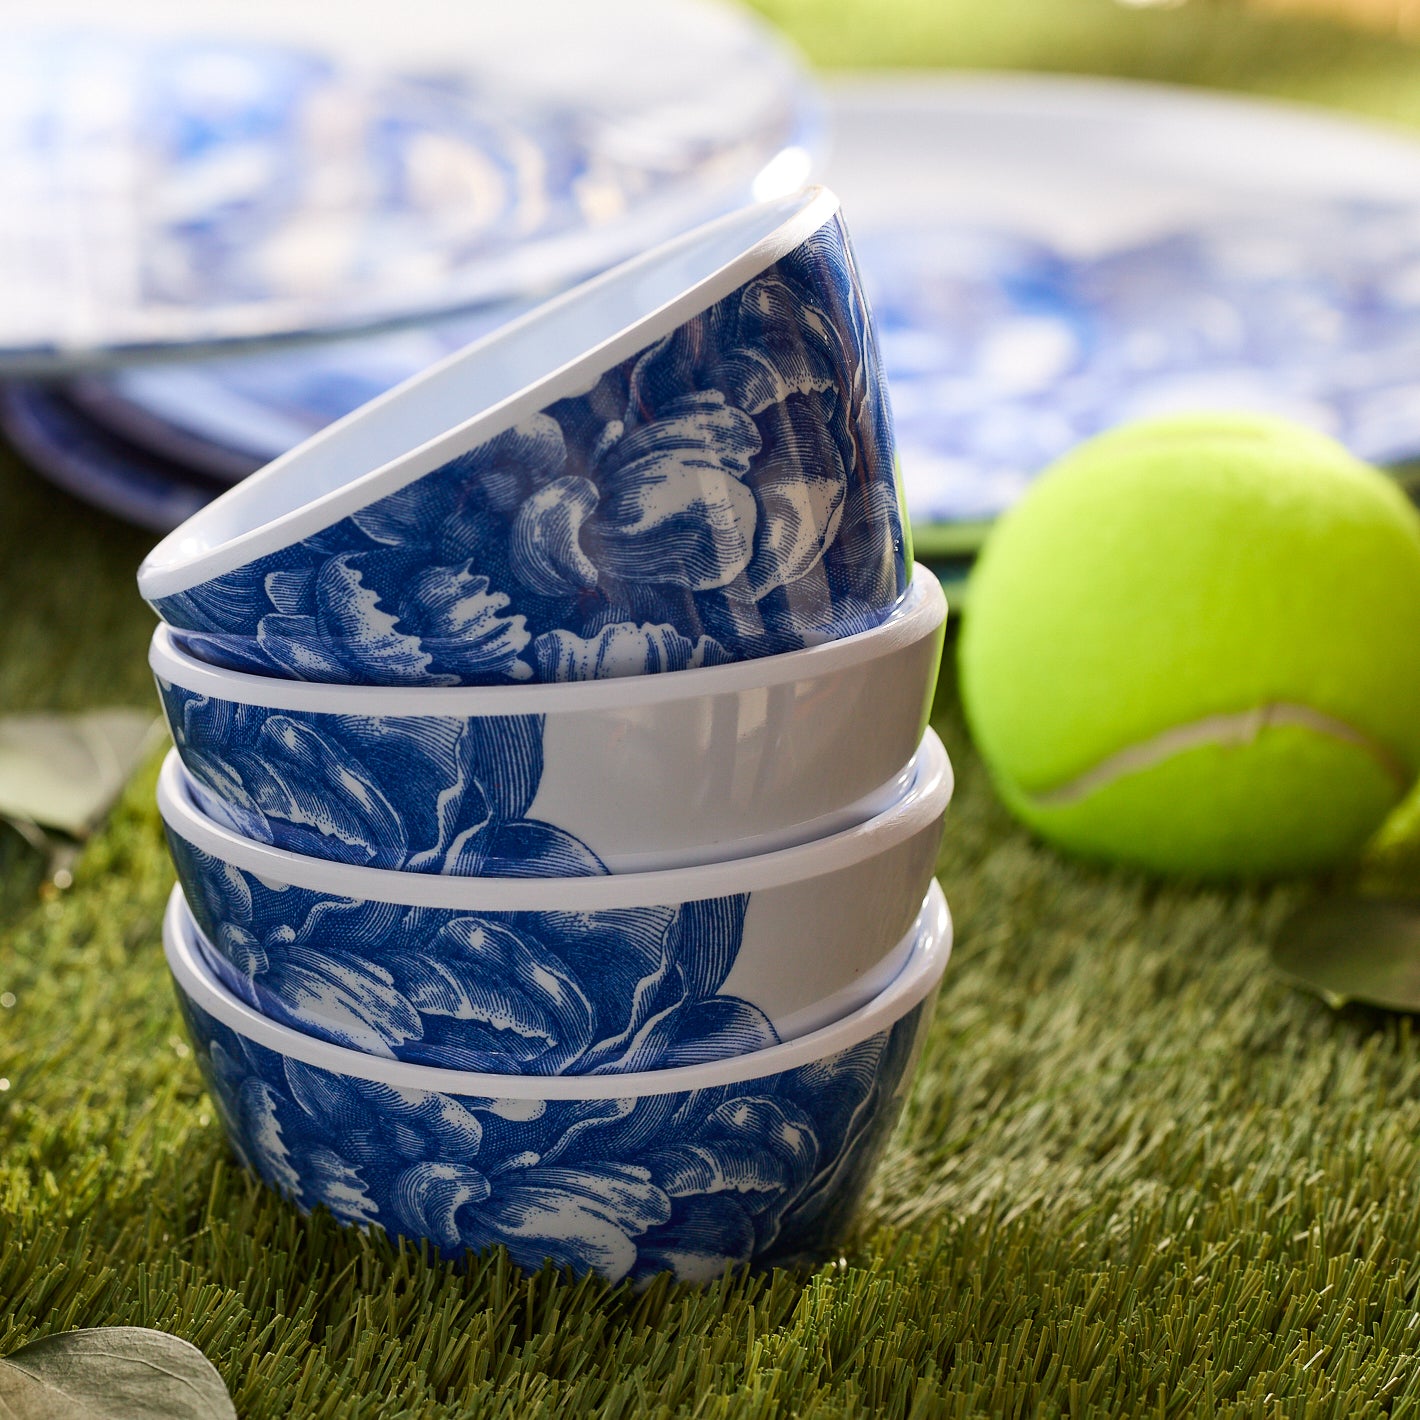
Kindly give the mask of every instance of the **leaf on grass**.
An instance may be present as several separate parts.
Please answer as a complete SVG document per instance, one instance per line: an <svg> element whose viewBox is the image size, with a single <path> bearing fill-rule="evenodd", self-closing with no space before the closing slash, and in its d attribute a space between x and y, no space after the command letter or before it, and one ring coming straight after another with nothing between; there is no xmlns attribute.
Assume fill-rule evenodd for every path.
<svg viewBox="0 0 1420 1420"><path fill-rule="evenodd" d="M198 1348L168 1333L135 1327L108 1327L64 1332L32 1342L0 1361L0 1420L235 1420L236 1412L219 1374Z"/></svg>
<svg viewBox="0 0 1420 1420"><path fill-rule="evenodd" d="M22 824L37 825L83 839L98 826L129 778L155 744L160 727L149 712L126 708L114 708L73 714L31 714L0 717L0 815Z"/></svg>
<svg viewBox="0 0 1420 1420"><path fill-rule="evenodd" d="M1294 984L1316 993L1336 1009L1352 1001L1401 1012L1420 1012L1420 901L1341 896L1302 909L1283 925L1272 948L1273 964Z"/></svg>

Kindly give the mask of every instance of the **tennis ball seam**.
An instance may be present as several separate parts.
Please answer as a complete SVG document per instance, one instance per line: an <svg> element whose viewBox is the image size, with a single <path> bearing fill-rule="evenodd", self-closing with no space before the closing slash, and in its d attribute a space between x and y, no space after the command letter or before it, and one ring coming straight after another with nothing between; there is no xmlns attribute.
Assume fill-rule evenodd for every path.
<svg viewBox="0 0 1420 1420"><path fill-rule="evenodd" d="M1148 770L1179 754L1193 749L1217 746L1248 747L1268 728L1300 727L1357 747L1367 754L1396 785L1398 797L1406 792L1414 778L1406 766L1389 748L1349 723L1310 706L1292 702L1271 702L1239 712L1213 715L1173 727L1114 752L1060 785L1034 793L1018 790L1031 805L1044 809L1064 807L1081 801L1125 777Z"/></svg>

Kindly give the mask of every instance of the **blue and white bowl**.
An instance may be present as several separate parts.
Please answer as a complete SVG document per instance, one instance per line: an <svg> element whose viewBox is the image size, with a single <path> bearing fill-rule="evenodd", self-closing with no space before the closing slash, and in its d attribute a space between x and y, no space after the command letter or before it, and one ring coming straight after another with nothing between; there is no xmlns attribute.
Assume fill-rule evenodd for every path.
<svg viewBox="0 0 1420 1420"><path fill-rule="evenodd" d="M346 687L285 681L211 666L182 652L168 627L157 627L149 654L167 720L202 811L246 838L341 862L407 871L490 876L559 876L678 867L771 851L834 833L891 806L912 782L912 758L926 726L942 647L947 603L932 573L919 565L905 600L876 629L781 656L657 677L549 686L424 688Z"/></svg>
<svg viewBox="0 0 1420 1420"><path fill-rule="evenodd" d="M490 685L579 680L692 668L792 651L879 625L907 589L910 562L894 467L890 411L871 321L835 196L816 188L703 226L549 302L341 420L225 494L161 541L139 569L139 590L194 656L228 667L284 678L366 685Z"/></svg>
<svg viewBox="0 0 1420 1420"><path fill-rule="evenodd" d="M706 1282L737 1265L800 1265L821 1260L839 1243L897 1119L951 947L951 919L935 883L915 927L915 943L901 973L859 1011L794 1042L711 1064L616 1077L534 1079L440 1070L397 1063L320 1042L263 1017L232 995L203 964L192 920L175 890L165 922L165 944L190 1038L234 1149L245 1167L304 1211L323 1205L344 1222L430 1242L451 1257L503 1245L522 1268L552 1263L617 1281L669 1272L682 1282Z"/></svg>
<svg viewBox="0 0 1420 1420"><path fill-rule="evenodd" d="M239 837L200 813L175 752L160 775L158 800L183 891L214 953L213 966L227 988L268 1016L307 1033L378 1056L423 1064L513 1074L602 1074L667 1068L747 1053L808 1033L862 1006L897 974L908 949L904 939L933 875L952 775L942 743L929 730L918 752L915 782L892 807L853 829L779 852L680 870L581 878L469 878L356 867L292 853Z"/></svg>

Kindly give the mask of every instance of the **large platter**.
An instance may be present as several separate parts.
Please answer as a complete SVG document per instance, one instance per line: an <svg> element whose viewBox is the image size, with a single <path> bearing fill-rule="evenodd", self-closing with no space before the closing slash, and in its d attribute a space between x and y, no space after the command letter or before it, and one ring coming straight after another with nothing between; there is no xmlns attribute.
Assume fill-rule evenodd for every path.
<svg viewBox="0 0 1420 1420"><path fill-rule="evenodd" d="M440 313L531 290L554 289L746 198L794 188L808 171L819 130L817 102L791 51L745 11L704 0L531 0L512 6L404 0L396 7L363 0L333 9L274 0L224 0L196 7L173 0L135 0L118 11L96 0L2 0L0 63L0 279L0 371L37 373L175 347L323 334Z"/></svg>
<svg viewBox="0 0 1420 1420"><path fill-rule="evenodd" d="M1389 465L1420 456L1420 147L1406 136L1339 116L1270 102L1115 81L995 75L841 79L829 89L834 148L825 179L842 195L883 340L907 496L920 555L965 558L1046 463L1080 440L1128 417L1193 408L1242 407L1280 412L1335 434L1362 456ZM175 364L141 363L71 383L67 397L92 420L213 479L231 481L514 312L502 306L392 334Z"/></svg>
<svg viewBox="0 0 1420 1420"><path fill-rule="evenodd" d="M1018 75L955 75L840 83L831 94L836 145L829 177L844 199L882 336L910 510L921 553L967 550L1049 462L1082 439L1131 417L1201 408L1246 408L1283 414L1330 432L1364 457L1387 464L1420 454L1420 145L1399 132L1296 105L1131 82Z"/></svg>

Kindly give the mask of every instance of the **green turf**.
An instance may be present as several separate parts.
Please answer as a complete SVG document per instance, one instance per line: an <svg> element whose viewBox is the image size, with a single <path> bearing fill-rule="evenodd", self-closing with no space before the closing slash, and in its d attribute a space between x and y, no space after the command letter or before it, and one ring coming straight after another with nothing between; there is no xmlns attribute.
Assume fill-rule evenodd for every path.
<svg viewBox="0 0 1420 1420"><path fill-rule="evenodd" d="M146 773L78 864L72 889L34 897L34 859L0 836L0 1328L0 1353L54 1329L119 1322L168 1327L205 1348L247 1416L818 1415L1411 1415L1420 1413L1420 1039L1409 1020L1329 1010L1279 984L1265 968L1265 942L1287 911L1327 883L1233 892L1169 887L1068 864L1018 832L993 797L965 738L950 681L935 716L959 769L941 875L956 913L960 941L910 1107L856 1237L815 1277L734 1278L701 1294L657 1285L644 1295L515 1272L496 1257L461 1275L319 1219L303 1220L243 1177L230 1161L179 1029L158 946L159 915L171 880ZM1220 6L1134 14L1103 3L996 0L994 6L886 0L846 16L842 4L765 0L821 60L1032 63L1198 78L1317 96L1420 119L1420 57L1376 41L1264 23ZM130 579L148 539L77 507L0 458L0 709L150 701L143 650L150 623ZM1420 883L1420 827L1391 841L1380 865Z"/></svg>

